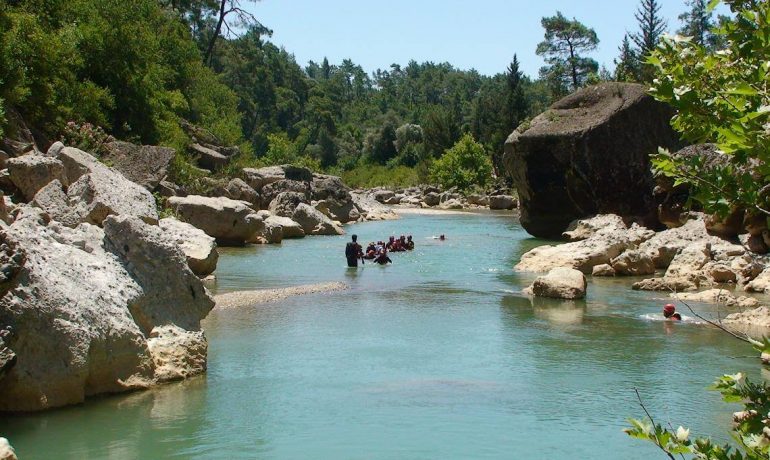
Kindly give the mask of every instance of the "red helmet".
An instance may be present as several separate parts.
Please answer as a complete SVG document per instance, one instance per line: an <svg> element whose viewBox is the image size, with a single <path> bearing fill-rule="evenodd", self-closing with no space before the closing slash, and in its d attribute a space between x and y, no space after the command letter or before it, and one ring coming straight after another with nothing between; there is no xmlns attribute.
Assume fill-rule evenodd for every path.
<svg viewBox="0 0 770 460"><path fill-rule="evenodd" d="M666 304L664 307L663 312L664 316L668 317L672 315L676 312L676 307L672 304Z"/></svg>

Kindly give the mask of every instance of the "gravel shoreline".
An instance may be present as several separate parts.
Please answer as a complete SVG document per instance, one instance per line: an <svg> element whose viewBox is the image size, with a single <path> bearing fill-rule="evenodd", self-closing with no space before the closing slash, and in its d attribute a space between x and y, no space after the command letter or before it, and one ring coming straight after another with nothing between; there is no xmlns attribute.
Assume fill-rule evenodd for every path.
<svg viewBox="0 0 770 460"><path fill-rule="evenodd" d="M215 308L219 309L236 308L258 304L278 301L291 297L317 293L342 291L350 288L345 283L337 282L330 283L324 283L276 289L269 289L242 291L231 292L217 295L214 298L216 304Z"/></svg>

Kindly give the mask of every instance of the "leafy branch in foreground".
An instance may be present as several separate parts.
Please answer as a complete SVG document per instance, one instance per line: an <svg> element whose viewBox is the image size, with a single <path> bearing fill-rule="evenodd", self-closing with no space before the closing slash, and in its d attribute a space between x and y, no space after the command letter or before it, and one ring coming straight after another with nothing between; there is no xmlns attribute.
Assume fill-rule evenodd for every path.
<svg viewBox="0 0 770 460"><path fill-rule="evenodd" d="M647 420L630 419L631 428L623 430L630 436L652 442L671 459L678 455L685 459L684 454L691 454L693 459L726 460L757 460L770 458L770 389L765 383L757 384L750 382L743 373L732 375L724 375L716 381L713 389L721 393L724 401L733 403L742 402L745 409L733 414L734 425L733 430L734 438L740 443L737 448L728 444L717 445L707 438L690 439L690 430L680 426L675 430L671 427L667 428L654 422L637 391L640 405L647 415Z"/></svg>
<svg viewBox="0 0 770 460"><path fill-rule="evenodd" d="M679 158L664 150L654 158L653 164L658 172L690 185L693 198L702 204L707 211L724 215L736 206L768 215L770 207L770 195L764 186L770 181L770 1L724 0L734 14L734 20L726 21L716 32L725 44L723 49L713 51L690 37L666 36L647 61L658 70L650 92L654 97L673 106L677 110L671 125L692 143L715 143L718 149L717 161L709 161L699 157ZM712 9L720 2L715 0L709 5Z"/></svg>

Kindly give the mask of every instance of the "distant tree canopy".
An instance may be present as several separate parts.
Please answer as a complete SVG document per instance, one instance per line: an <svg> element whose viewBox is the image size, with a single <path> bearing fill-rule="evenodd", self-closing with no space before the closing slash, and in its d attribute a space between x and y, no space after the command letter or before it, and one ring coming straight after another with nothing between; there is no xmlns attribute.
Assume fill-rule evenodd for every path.
<svg viewBox="0 0 770 460"><path fill-rule="evenodd" d="M587 27L575 19L569 20L564 17L561 12L557 12L556 16L542 18L542 25L545 30L545 39L537 47L536 51L538 55L543 56L548 65L541 70L541 76L549 80L557 93L563 93L568 86L575 90L584 85L588 79L590 75L598 72L598 62L581 54L595 50L598 45L599 40L594 30Z"/></svg>

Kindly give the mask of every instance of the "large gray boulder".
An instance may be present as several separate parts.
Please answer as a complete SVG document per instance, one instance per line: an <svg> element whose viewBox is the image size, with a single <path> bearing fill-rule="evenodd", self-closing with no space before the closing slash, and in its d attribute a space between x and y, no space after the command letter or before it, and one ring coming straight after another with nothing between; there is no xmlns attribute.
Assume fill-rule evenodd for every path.
<svg viewBox="0 0 770 460"><path fill-rule="evenodd" d="M224 196L236 200L248 202L254 209L258 209L261 205L260 196L256 191L240 178L231 179L224 188Z"/></svg>
<svg viewBox="0 0 770 460"><path fill-rule="evenodd" d="M286 179L282 179L264 186L261 190L261 207L265 209L269 208L274 199L283 193L294 193L301 196L303 202L309 202L311 197L311 187L309 182L298 181Z"/></svg>
<svg viewBox="0 0 770 460"><path fill-rule="evenodd" d="M309 169L291 165L283 165L279 166L273 166L261 168L244 168L242 172L245 180L252 188L261 193L263 186L285 179L297 181L308 182L313 181L313 174Z"/></svg>
<svg viewBox="0 0 770 460"><path fill-rule="evenodd" d="M272 215L265 219L266 226L280 226L282 230L282 238L288 239L303 238L305 237L305 232L300 224L287 217Z"/></svg>
<svg viewBox="0 0 770 460"><path fill-rule="evenodd" d="M291 217L299 204L303 203L307 203L307 199L304 194L295 192L282 192L275 197L270 203L269 210L273 215L285 217Z"/></svg>
<svg viewBox="0 0 770 460"><path fill-rule="evenodd" d="M72 229L62 226L34 208L23 206L12 224L0 231L0 257L5 268L0 286L0 329L10 326L12 333L6 345L19 358L0 380L0 411L33 411L82 402L87 396L146 388L156 383L205 372L206 344L199 324L214 304L201 282L188 268L183 253L173 241L166 238L160 229L131 216L111 216L104 220L104 229L86 223ZM177 356L173 366L167 364L168 359L153 352L148 343L160 335L166 338L166 350ZM178 333L174 338L163 332L169 327Z"/></svg>
<svg viewBox="0 0 770 460"><path fill-rule="evenodd" d="M77 221L101 225L104 219L110 215L135 216L150 224L157 224L158 214L154 198L148 190L126 178L87 153L71 147L64 147L56 151L58 160L64 165L64 180L60 181L61 186L66 186L67 202L71 213Z"/></svg>
<svg viewBox="0 0 770 460"><path fill-rule="evenodd" d="M304 203L300 203L293 213L292 220L296 221L302 228L306 235L343 235L344 231L341 226L333 221L316 209L311 206Z"/></svg>
<svg viewBox="0 0 770 460"><path fill-rule="evenodd" d="M159 221L159 226L167 236L176 242L182 250L186 257L188 265L192 272L200 277L204 277L214 272L218 261L218 253L215 238L208 235L203 231L187 223L178 220L174 218L164 218Z"/></svg>
<svg viewBox="0 0 770 460"><path fill-rule="evenodd" d="M679 136L669 124L673 111L670 107L653 99L642 85L623 83L601 83L581 90L559 101L530 122L518 127L506 141L504 163L519 195L522 226L533 236L556 239L574 219L602 213L612 213L624 216L639 216L656 221L656 207L652 197L654 182L651 174L649 156L662 147L675 151L681 147Z"/></svg>
<svg viewBox="0 0 770 460"><path fill-rule="evenodd" d="M206 197L194 195L184 197L170 197L167 202L182 220L202 230L208 235L214 237L221 246L238 246L255 241L264 228L263 220L246 202L233 200L225 197Z"/></svg>
<svg viewBox="0 0 770 460"><path fill-rule="evenodd" d="M494 195L489 197L489 205L490 209L495 210L511 210L515 208L518 204L515 198L509 195Z"/></svg>
<svg viewBox="0 0 770 460"><path fill-rule="evenodd" d="M230 158L217 151L193 142L189 148L191 153L197 157L197 163L202 168L211 171L216 171L225 167L229 163Z"/></svg>
<svg viewBox="0 0 770 460"><path fill-rule="evenodd" d="M573 300L585 297L587 285L585 275L580 271L566 267L558 267L551 270L545 275L538 277L529 288L526 289L526 293L539 297L544 297Z"/></svg>
<svg viewBox="0 0 770 460"><path fill-rule="evenodd" d="M168 173L170 165L176 153L174 149L165 147L132 144L128 142L115 141L106 145L107 152L104 158L110 164L112 168L118 171L128 179L142 186L151 191L155 189Z"/></svg>
<svg viewBox="0 0 770 460"><path fill-rule="evenodd" d="M26 201L32 200L36 193L47 184L54 180L65 181L63 164L57 159L35 154L28 154L20 157L8 159L7 164L10 179L13 183L21 192Z"/></svg>

